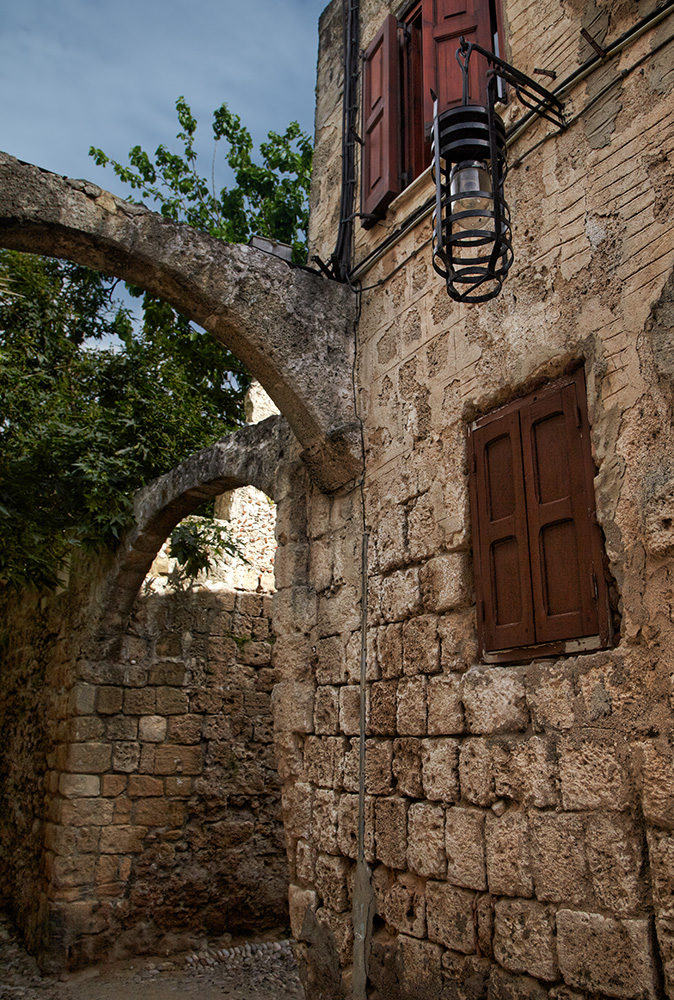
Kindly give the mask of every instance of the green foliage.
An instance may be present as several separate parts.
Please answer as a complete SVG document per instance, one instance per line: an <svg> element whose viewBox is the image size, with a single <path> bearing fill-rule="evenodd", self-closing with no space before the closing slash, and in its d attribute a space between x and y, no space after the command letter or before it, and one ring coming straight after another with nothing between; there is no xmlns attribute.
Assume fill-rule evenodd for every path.
<svg viewBox="0 0 674 1000"><path fill-rule="evenodd" d="M114 299L115 280L71 263L0 251L0 584L55 586L73 548L113 546L131 522L131 499L136 490L195 451L230 432L243 420L242 401L251 378L236 358L167 304L133 287L130 294L142 298L143 324L133 324L128 310ZM161 144L152 158L138 145L129 152L129 167L111 160L100 150L90 149L98 164L111 164L119 177L144 198L155 202L163 215L230 242L246 242L254 232L292 244L295 262L305 261L312 148L309 138L292 122L283 134L271 132L260 148L261 162L254 162L251 134L224 104L213 113L214 148L226 144L225 162L234 174L235 185L219 190L198 173L195 146L197 123L183 97L176 103L182 152L174 153ZM185 579L194 575L231 542L188 526L175 535Z"/></svg>
<svg viewBox="0 0 674 1000"><path fill-rule="evenodd" d="M198 517L187 517L175 528L170 537L170 553L177 563L176 569L170 575L169 582L174 589L181 589L193 582L200 573L212 570L216 562L227 555L234 556L245 562L249 562L233 537L228 524Z"/></svg>
<svg viewBox="0 0 674 1000"><path fill-rule="evenodd" d="M210 183L198 173L195 146L197 123L183 96L175 102L180 129L176 136L183 146L182 153L171 152L162 144L155 150L154 159L139 146L130 149L127 166L110 159L102 150L91 147L90 152L99 166L111 164L117 176L145 198L155 201L164 217L187 223L217 238L234 243L248 242L252 234L258 234L291 244L295 263L306 263L306 233L308 222L308 200L312 160L312 141L301 131L297 122L291 122L284 133L268 132L268 141L260 144L261 163L254 162L252 137L240 119L224 103L213 113L214 165L219 144L224 141L227 147L223 158L234 175L235 185L216 192L214 169Z"/></svg>
<svg viewBox="0 0 674 1000"><path fill-rule="evenodd" d="M206 334L195 329L165 304L155 303L142 328L135 330L127 311L111 298L115 281L70 263L0 250L0 430L0 581L14 585L54 586L73 547L95 548L114 545L131 520L131 499L136 490L201 447L231 431L242 420L242 399L250 380L239 362ZM122 346L114 350L105 344L112 338Z"/></svg>

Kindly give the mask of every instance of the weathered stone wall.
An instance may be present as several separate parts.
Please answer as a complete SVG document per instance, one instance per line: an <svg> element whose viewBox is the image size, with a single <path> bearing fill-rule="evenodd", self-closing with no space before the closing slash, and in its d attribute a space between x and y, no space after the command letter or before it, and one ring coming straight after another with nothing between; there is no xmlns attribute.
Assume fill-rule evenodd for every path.
<svg viewBox="0 0 674 1000"><path fill-rule="evenodd" d="M30 944L48 965L77 966L105 956L148 950L193 947L209 936L281 925L287 920L287 873L271 721L270 600L269 595L199 588L191 592L151 594L139 597L117 658L75 657L79 623L63 614L70 606L63 598L14 606L8 615L12 637L3 661L3 812L0 839L3 896Z"/></svg>
<svg viewBox="0 0 674 1000"><path fill-rule="evenodd" d="M513 211L515 264L498 300L475 307L454 305L430 267L430 221L420 222L363 275L362 309L358 329L358 402L367 446L363 504L369 536L369 586L365 846L376 903L368 986L370 997L561 998L674 996L674 769L671 685L674 633L672 605L672 322L674 239L668 207L674 195L674 81L672 43L652 54L674 31L671 16L573 88L566 105L569 119L616 80L567 131L543 144L509 175L506 195ZM477 657L466 446L467 427L473 419L579 364L586 369L598 515L618 596L620 627L613 649L513 666L486 666ZM328 983L341 962L347 994L350 974L358 770L359 550L362 527L358 491L334 501L312 492L308 510L310 583L316 592L316 618L306 628L301 662L284 650L286 669L299 685L295 719L280 713L287 751L283 766L291 853L291 919L302 945L309 996L333 997ZM656 4L523 3L506 0L507 58L530 74L536 65L556 70L561 79L592 53L579 31L585 25L606 45ZM321 19L316 161L328 170L339 156L339 101L332 83L341 81L340 3L332 3ZM356 237L356 263L431 193L430 178L425 174L393 203L385 221ZM335 243L335 199L321 174L313 191L312 249L327 259ZM361 46L365 48L382 22L387 4L362 3ZM516 141L509 155L514 161L551 129L538 122Z"/></svg>

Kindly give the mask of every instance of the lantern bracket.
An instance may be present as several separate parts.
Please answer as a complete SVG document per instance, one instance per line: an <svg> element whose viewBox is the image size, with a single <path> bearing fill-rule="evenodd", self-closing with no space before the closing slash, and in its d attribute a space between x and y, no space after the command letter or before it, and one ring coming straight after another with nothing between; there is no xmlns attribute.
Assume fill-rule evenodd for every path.
<svg viewBox="0 0 674 1000"><path fill-rule="evenodd" d="M495 77L512 87L520 102L535 114L547 120L561 130L566 127L562 102L556 95L525 74L477 43L469 43L462 35L456 57L464 76L464 104L466 103L467 67L472 53L477 52L485 58L489 65L487 77Z"/></svg>

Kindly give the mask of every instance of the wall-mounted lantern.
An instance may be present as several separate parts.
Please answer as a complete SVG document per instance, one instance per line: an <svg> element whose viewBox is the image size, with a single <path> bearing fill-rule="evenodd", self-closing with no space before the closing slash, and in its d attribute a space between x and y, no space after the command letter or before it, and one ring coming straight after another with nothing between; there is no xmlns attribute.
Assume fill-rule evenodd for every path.
<svg viewBox="0 0 674 1000"><path fill-rule="evenodd" d="M458 302L485 302L498 294L513 260L510 211L503 192L507 171L505 125L496 110L498 78L510 84L522 102L537 114L563 127L562 104L553 94L488 51L462 39L456 55L463 74L463 99L461 105L438 114L438 103L434 93L433 150L433 170L436 187L436 203L433 218L433 268L446 280L448 294ZM487 106L469 104L468 75L469 60L475 51L488 61Z"/></svg>

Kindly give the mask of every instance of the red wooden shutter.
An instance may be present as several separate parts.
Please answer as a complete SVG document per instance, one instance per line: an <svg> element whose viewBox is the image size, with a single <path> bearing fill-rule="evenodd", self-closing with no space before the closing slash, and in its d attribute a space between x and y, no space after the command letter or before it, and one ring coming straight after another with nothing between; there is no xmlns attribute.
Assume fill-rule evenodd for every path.
<svg viewBox="0 0 674 1000"><path fill-rule="evenodd" d="M478 624L483 650L489 651L533 644L535 637L528 548L526 511L519 418L518 411L511 411L490 420L472 432L471 505L473 530Z"/></svg>
<svg viewBox="0 0 674 1000"><path fill-rule="evenodd" d="M364 55L363 88L363 132L361 202L361 212L368 215L381 215L389 203L400 190L399 167L399 56L396 18L392 15L388 15L381 29ZM367 220L362 224L368 226Z"/></svg>
<svg viewBox="0 0 674 1000"><path fill-rule="evenodd" d="M549 642L600 634L599 598L604 589L601 555L597 548L592 476L588 482L589 429L584 404L584 385L579 384L582 372L578 377L536 393L527 400L520 412L530 545L532 580L537 642Z"/></svg>
<svg viewBox="0 0 674 1000"><path fill-rule="evenodd" d="M468 42L476 42L489 51L493 50L489 0L423 0L424 111L425 126L427 131L431 128L433 111L430 89L438 94L440 112L460 104L462 99L462 73L456 58L460 37L464 36ZM469 103L484 105L487 99L486 60L477 53L471 56L469 67Z"/></svg>

